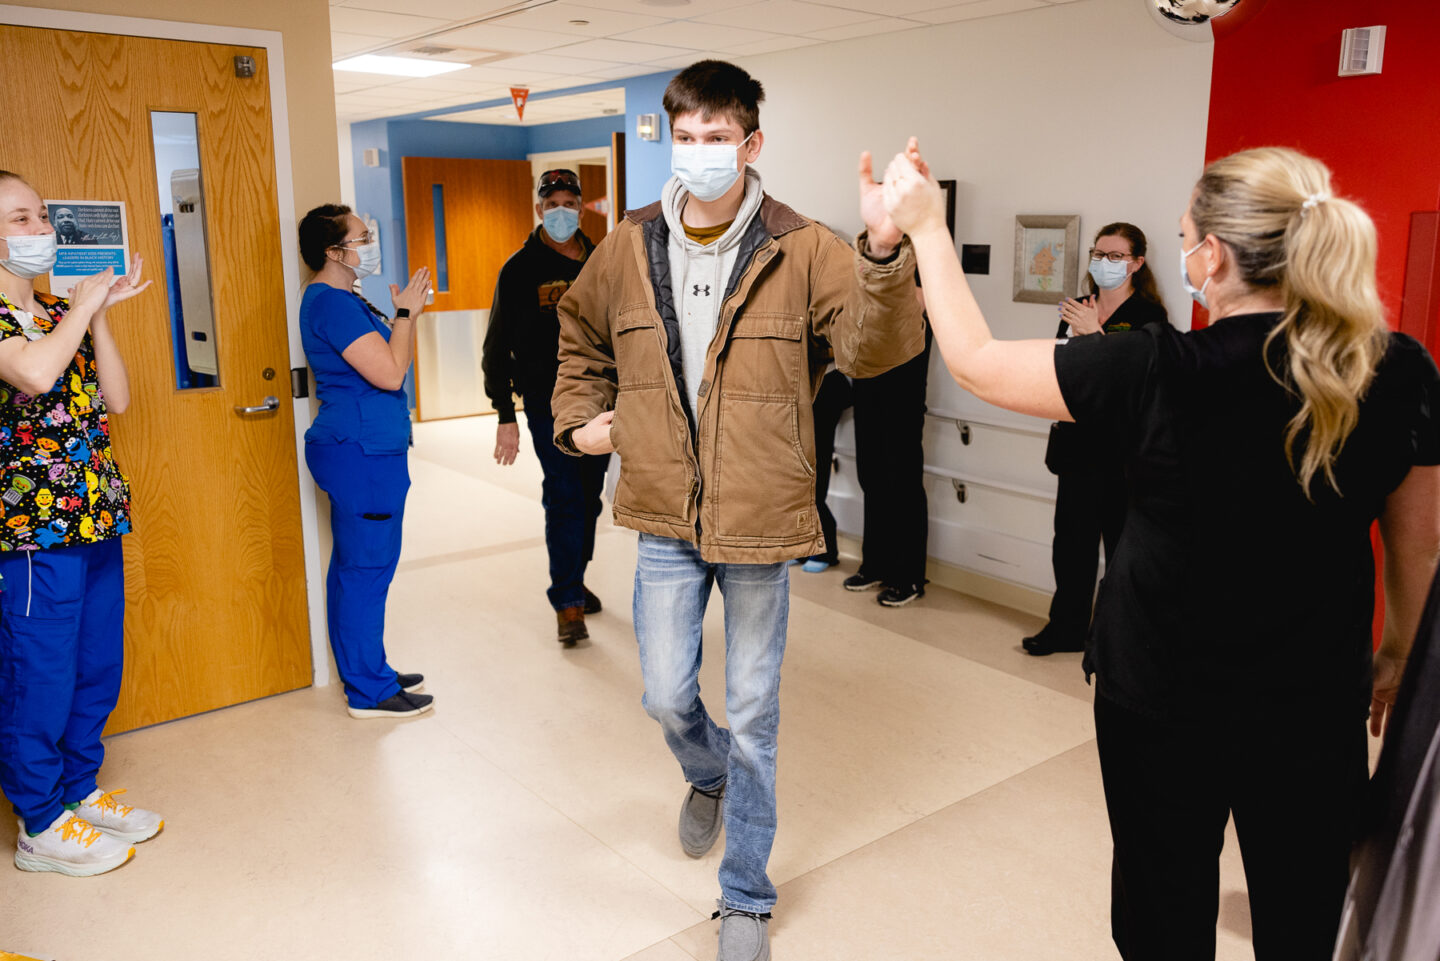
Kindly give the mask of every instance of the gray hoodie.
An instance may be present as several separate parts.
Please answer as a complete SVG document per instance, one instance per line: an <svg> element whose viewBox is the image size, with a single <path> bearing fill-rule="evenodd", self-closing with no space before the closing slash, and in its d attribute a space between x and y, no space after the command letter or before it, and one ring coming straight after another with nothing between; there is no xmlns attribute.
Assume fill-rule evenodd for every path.
<svg viewBox="0 0 1440 961"><path fill-rule="evenodd" d="M661 207L669 229L669 252L673 298L679 323L683 378L691 412L698 414L698 388L702 381L707 351L715 335L726 286L734 268L740 242L763 200L763 191L760 174L748 165L745 171L745 194L735 219L724 235L707 246L689 240L684 231L682 213L690 195L678 178L672 176L663 189Z"/></svg>

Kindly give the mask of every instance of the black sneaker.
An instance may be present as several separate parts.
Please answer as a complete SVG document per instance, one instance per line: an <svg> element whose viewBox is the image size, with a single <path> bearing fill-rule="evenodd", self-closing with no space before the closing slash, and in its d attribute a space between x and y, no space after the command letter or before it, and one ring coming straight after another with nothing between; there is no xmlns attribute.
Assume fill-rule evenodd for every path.
<svg viewBox="0 0 1440 961"><path fill-rule="evenodd" d="M887 607L902 607L923 596L925 592L923 585L911 585L897 586L891 585L883 588L877 598L878 603Z"/></svg>
<svg viewBox="0 0 1440 961"><path fill-rule="evenodd" d="M363 708L347 707L348 712L352 718L399 718L415 716L430 710L433 704L433 696L425 694L414 694L403 691L371 708Z"/></svg>
<svg viewBox="0 0 1440 961"><path fill-rule="evenodd" d="M424 678L423 674L415 673L406 674L397 672L396 679L403 691L409 693L416 693L423 690L424 682Z"/></svg>
<svg viewBox="0 0 1440 961"><path fill-rule="evenodd" d="M881 580L861 573L857 573L848 577L843 581L843 585L846 590L854 592L862 592L874 589L881 585Z"/></svg>
<svg viewBox="0 0 1440 961"><path fill-rule="evenodd" d="M599 614L602 610L602 604L600 599L586 587L582 585L584 596L583 613L587 615Z"/></svg>

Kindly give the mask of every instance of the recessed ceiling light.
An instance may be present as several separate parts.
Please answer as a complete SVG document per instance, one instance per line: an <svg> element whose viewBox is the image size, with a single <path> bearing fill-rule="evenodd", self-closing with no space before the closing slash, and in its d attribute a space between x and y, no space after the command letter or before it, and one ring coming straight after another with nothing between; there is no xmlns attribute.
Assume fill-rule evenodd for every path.
<svg viewBox="0 0 1440 961"><path fill-rule="evenodd" d="M460 70L467 69L470 65L465 63L379 55L363 55L336 62L331 66L338 71L348 71L411 77L429 77Z"/></svg>

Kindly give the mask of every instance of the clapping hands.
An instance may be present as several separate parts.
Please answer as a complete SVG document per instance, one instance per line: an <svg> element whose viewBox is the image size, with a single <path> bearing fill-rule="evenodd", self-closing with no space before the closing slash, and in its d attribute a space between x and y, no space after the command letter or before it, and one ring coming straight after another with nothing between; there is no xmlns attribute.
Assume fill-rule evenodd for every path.
<svg viewBox="0 0 1440 961"><path fill-rule="evenodd" d="M69 299L72 308L88 308L98 314L117 304L136 296L149 286L153 281L139 282L143 267L143 259L136 253L132 259L132 271L116 280L113 268L107 268L103 271L83 278L71 289Z"/></svg>

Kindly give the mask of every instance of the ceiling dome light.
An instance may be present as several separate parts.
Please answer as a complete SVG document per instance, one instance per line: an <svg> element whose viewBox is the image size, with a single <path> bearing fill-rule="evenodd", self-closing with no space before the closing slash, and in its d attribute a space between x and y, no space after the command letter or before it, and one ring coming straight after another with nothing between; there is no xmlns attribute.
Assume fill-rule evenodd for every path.
<svg viewBox="0 0 1440 961"><path fill-rule="evenodd" d="M1238 6L1241 0L1149 0L1153 3L1155 11L1165 18L1176 23L1190 25L1198 25L1225 15Z"/></svg>

